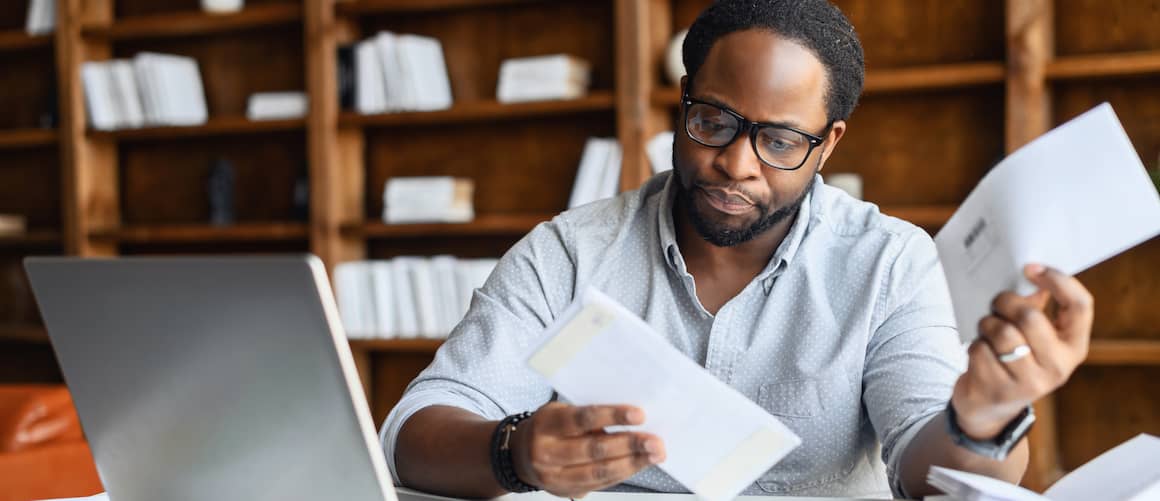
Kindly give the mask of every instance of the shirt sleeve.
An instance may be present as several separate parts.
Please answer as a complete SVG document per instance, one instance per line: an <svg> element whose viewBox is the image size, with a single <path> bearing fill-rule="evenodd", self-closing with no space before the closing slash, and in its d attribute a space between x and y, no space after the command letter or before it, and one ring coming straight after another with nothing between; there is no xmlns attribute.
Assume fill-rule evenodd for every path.
<svg viewBox="0 0 1160 501"><path fill-rule="evenodd" d="M560 216L552 221L538 226L503 256L483 287L474 291L469 311L437 352L432 363L409 385L400 401L390 412L381 428L380 439L394 483L400 484L394 453L400 428L414 413L428 406L439 405L458 407L488 419L498 420L507 415L538 408L551 398L552 388L526 366L525 361L546 327L572 300L575 264L567 244L567 225Z"/></svg>
<svg viewBox="0 0 1160 501"><path fill-rule="evenodd" d="M894 496L905 497L898 471L902 456L911 440L926 423L945 408L957 379L966 368L966 353L957 333L949 292L933 240L918 228L900 240L899 250L885 284L881 290L875 314L875 329L868 344L863 379L863 400L871 422L882 445L882 456Z"/></svg>

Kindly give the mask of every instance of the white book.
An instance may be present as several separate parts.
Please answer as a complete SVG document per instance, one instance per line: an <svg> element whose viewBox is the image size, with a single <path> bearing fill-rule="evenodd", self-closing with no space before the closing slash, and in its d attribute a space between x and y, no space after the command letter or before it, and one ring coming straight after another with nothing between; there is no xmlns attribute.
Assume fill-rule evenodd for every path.
<svg viewBox="0 0 1160 501"><path fill-rule="evenodd" d="M1141 434L1113 448L1061 478L1041 495L1015 485L981 475L935 466L928 472L928 483L944 492L952 499L958 501L1088 501L1093 500L1116 501L1152 501L1160 499L1160 470L1155 462L1160 456L1160 438L1145 434Z"/></svg>
<svg viewBox="0 0 1160 501"><path fill-rule="evenodd" d="M396 54L401 73L400 95L401 109L408 111L421 111L426 109L426 91L423 87L424 67L426 63L423 59L421 44L417 36L413 35L399 35L397 41Z"/></svg>
<svg viewBox="0 0 1160 501"><path fill-rule="evenodd" d="M348 337L353 338L367 337L372 331L372 326L367 324L367 317L364 305L367 301L366 294L370 288L363 285L369 282L369 274L364 262L349 262L339 264L335 269L335 275L336 301L344 328Z"/></svg>
<svg viewBox="0 0 1160 501"><path fill-rule="evenodd" d="M615 140L609 140L609 152L605 160L602 170L600 188L596 195L596 199L599 200L614 197L619 192L620 176L622 160L622 152L619 143Z"/></svg>
<svg viewBox="0 0 1160 501"><path fill-rule="evenodd" d="M385 184L383 197L384 207L383 220L389 224L432 222L470 222L474 217L473 203L474 185L473 180L446 176L416 176L389 178Z"/></svg>
<svg viewBox="0 0 1160 501"><path fill-rule="evenodd" d="M110 62L110 69L121 105L120 121L124 127L138 128L145 125L145 119L139 90L137 86L135 73L131 62L127 60L116 60Z"/></svg>
<svg viewBox="0 0 1160 501"><path fill-rule="evenodd" d="M307 115L309 103L306 93L302 92L262 92L253 94L248 98L246 115L248 119L254 121L301 118Z"/></svg>
<svg viewBox="0 0 1160 501"><path fill-rule="evenodd" d="M426 62L427 76L424 86L430 94L426 109L431 110L449 109L453 103L453 97L450 84L450 79L441 42L437 39L429 37L420 37L424 51L424 61Z"/></svg>
<svg viewBox="0 0 1160 501"><path fill-rule="evenodd" d="M655 174L673 169L673 145L675 134L673 131L667 131L656 134L646 143L646 153L654 174Z"/></svg>
<svg viewBox="0 0 1160 501"><path fill-rule="evenodd" d="M393 267L389 261L372 261L371 266L371 271L373 282L373 301L376 320L375 337L390 338L395 336L398 330L395 311L395 294L392 275Z"/></svg>
<svg viewBox="0 0 1160 501"><path fill-rule="evenodd" d="M114 130L117 125L117 118L112 100L109 73L106 64L102 62L87 62L82 64L81 71L82 84L84 88L86 107L89 118L89 125L95 130Z"/></svg>
<svg viewBox="0 0 1160 501"><path fill-rule="evenodd" d="M582 155L581 161L578 167L568 207L572 208L589 203L595 200L601 186L603 173L608 157L611 152L611 146L608 140L600 138L589 138L586 142Z"/></svg>
<svg viewBox="0 0 1160 501"><path fill-rule="evenodd" d="M591 65L584 60L568 55L559 54L554 55L509 59L501 63L497 93L497 99L501 102L515 102L560 99L573 99L586 95L591 79Z"/></svg>
<svg viewBox="0 0 1160 501"><path fill-rule="evenodd" d="M391 112L407 110L409 105L407 77L401 58L401 53L399 36L391 32L384 31L377 34L373 40L375 44L377 57L379 58L380 80L383 84L384 110Z"/></svg>
<svg viewBox="0 0 1160 501"><path fill-rule="evenodd" d="M395 309L398 325L397 336L401 338L416 338L419 334L419 321L414 294L414 289L411 280L411 273L412 263L419 258L411 257L398 257L390 261L393 267L391 274L393 289L399 292L394 295L395 301Z"/></svg>
<svg viewBox="0 0 1160 501"><path fill-rule="evenodd" d="M30 35L42 35L50 33L54 30L55 26L56 12L56 0L30 0L26 18L26 32Z"/></svg>
<svg viewBox="0 0 1160 501"><path fill-rule="evenodd" d="M149 59L146 54L139 54L133 58L132 62L143 111L145 118L146 125L160 125L160 119L159 111L155 89L156 86L153 80L153 76L150 70L151 65Z"/></svg>
<svg viewBox="0 0 1160 501"><path fill-rule="evenodd" d="M435 281L432 273L430 260L426 258L418 258L411 262L410 270L416 311L418 319L418 332L421 337L435 338L445 337L447 333L441 332L436 304L438 299L435 293Z"/></svg>
<svg viewBox="0 0 1160 501"><path fill-rule="evenodd" d="M172 118L179 125L187 126L202 125L208 120L208 112L205 100L204 90L197 61L193 58L181 56L173 56L169 63L170 72L168 76L173 95L175 112Z"/></svg>
<svg viewBox="0 0 1160 501"><path fill-rule="evenodd" d="M458 323L461 318L459 312L458 304L459 300L456 286L455 275L456 259L451 256L442 255L431 258L431 272L434 283L434 289L437 300L436 305L436 314L438 318L438 332L446 335L450 333Z"/></svg>
<svg viewBox="0 0 1160 501"><path fill-rule="evenodd" d="M380 113L386 110L387 100L383 74L384 70L380 59L379 50L376 46L376 41L373 39L360 42L355 46L355 68L356 76L355 99L355 107L358 112L364 114Z"/></svg>

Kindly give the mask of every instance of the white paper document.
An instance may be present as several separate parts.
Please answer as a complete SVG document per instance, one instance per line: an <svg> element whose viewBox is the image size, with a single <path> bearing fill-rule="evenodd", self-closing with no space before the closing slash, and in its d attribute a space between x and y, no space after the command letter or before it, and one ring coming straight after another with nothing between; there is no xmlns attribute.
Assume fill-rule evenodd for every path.
<svg viewBox="0 0 1160 501"><path fill-rule="evenodd" d="M1012 289L1021 294L1032 294L1036 288L1021 275L1024 264L1039 263L1073 275L1160 234L1160 197L1110 105L1104 103L1032 141L1003 160L983 178L935 238L953 301L959 332L965 342L977 337L977 321L989 314L991 301L1000 291Z"/></svg>
<svg viewBox="0 0 1160 501"><path fill-rule="evenodd" d="M722 501L733 498L801 443L800 438L760 407L712 375L678 350L642 320L599 291L589 288L548 328L544 343L535 350L528 360L530 367L547 379L561 396L576 405L609 404L627 404L641 407L646 416L646 423L631 428L659 435L665 443L667 458L659 467L700 497L710 501Z"/></svg>

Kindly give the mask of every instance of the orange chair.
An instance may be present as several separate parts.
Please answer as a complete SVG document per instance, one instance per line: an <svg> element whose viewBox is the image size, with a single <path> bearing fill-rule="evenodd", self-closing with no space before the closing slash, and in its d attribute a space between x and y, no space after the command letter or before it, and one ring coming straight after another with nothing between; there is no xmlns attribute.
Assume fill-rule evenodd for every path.
<svg viewBox="0 0 1160 501"><path fill-rule="evenodd" d="M0 501L23 501L48 498L88 496L103 491L89 448L82 435L80 424L67 389L60 385L0 385Z"/></svg>

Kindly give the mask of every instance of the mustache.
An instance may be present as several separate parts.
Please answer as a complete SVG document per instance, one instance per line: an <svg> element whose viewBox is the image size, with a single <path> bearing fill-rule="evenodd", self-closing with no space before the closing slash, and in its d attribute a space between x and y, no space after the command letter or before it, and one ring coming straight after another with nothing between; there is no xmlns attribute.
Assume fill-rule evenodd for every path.
<svg viewBox="0 0 1160 501"><path fill-rule="evenodd" d="M691 182L692 188L699 188L707 190L717 190L735 193L746 199L750 204L759 204L759 198L751 192L736 184L717 184L705 182L694 178Z"/></svg>

